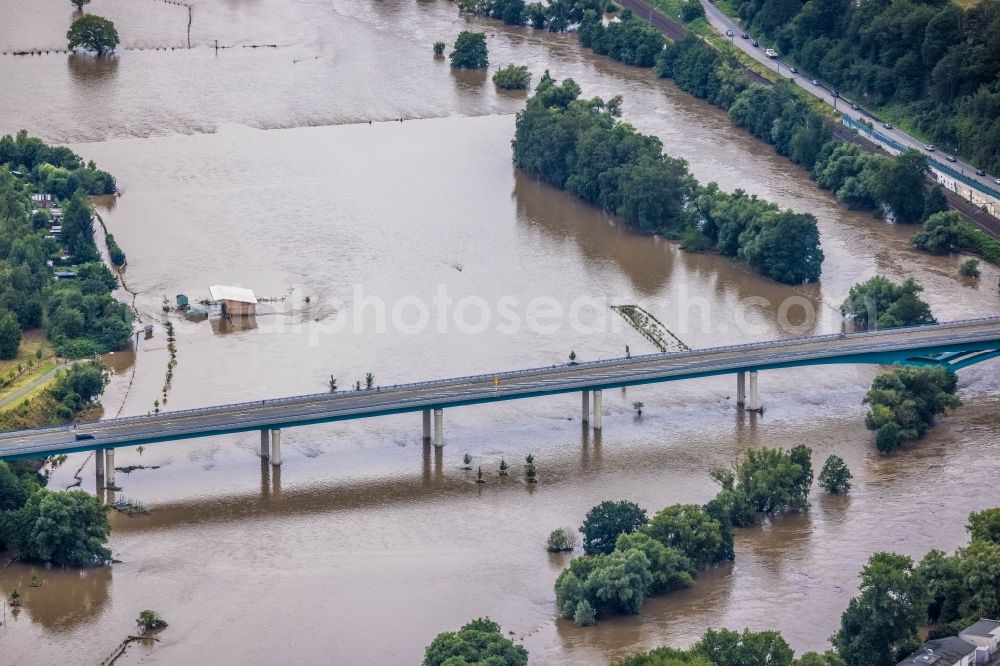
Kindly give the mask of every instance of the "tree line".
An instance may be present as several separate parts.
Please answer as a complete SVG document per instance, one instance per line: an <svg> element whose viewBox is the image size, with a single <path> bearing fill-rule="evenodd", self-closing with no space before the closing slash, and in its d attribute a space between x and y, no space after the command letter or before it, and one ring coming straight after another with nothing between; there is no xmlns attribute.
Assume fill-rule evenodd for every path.
<svg viewBox="0 0 1000 666"><path fill-rule="evenodd" d="M103 262L94 240L94 213L88 194L113 194L116 189L114 178L91 163L85 165L73 152L63 147L51 147L21 131L15 137L7 136L0 139L0 277L0 348L11 358L16 355L22 331L42 327L58 353L65 356L77 357L119 349L131 338L133 314L128 306L116 300L111 293L118 283L117 278ZM32 193L50 193L62 208L62 233L57 237L50 232L51 216L46 208L33 211ZM76 278L55 280L53 269L74 272ZM124 254L114 242L111 253L123 263Z"/></svg>
<svg viewBox="0 0 1000 666"><path fill-rule="evenodd" d="M650 519L644 509L628 501L604 502L589 511L581 527L585 555L573 560L556 580L555 593L560 614L582 626L614 614L639 614L646 598L690 586L700 570L718 563L735 559L732 528L752 526L767 516L806 509L813 478L810 448L800 445L788 450L764 448L751 449L729 469L716 469L711 474L722 489L707 505L677 504L663 508ZM824 487L831 492L847 492L850 476L840 459L833 456L826 463Z"/></svg>
<svg viewBox="0 0 1000 666"><path fill-rule="evenodd" d="M0 462L0 549L15 549L20 559L50 562L57 565L84 566L107 562L111 555L106 545L110 530L105 507L98 499L82 491L54 492L45 489L48 479L42 468L47 459ZM58 416L67 417L93 404L103 389L104 380L100 367L93 363L77 364L60 376L51 388L31 400L36 406L35 411L51 418ZM24 404L13 411L4 411L2 425L19 427L18 416L30 408Z"/></svg>
<svg viewBox="0 0 1000 666"><path fill-rule="evenodd" d="M729 112L733 123L773 146L776 152L807 169L819 186L830 191L851 208L871 210L878 215L889 214L896 222L919 223L934 212L947 209L947 201L942 204L943 194L933 200L934 210L927 212L924 189L927 160L919 151L908 151L896 157L867 153L859 146L838 141L833 136L826 120L795 94L792 82L782 81L770 86L749 82L742 73L743 67L734 56L721 52L697 37L690 36L684 40L667 44L657 60L656 71L662 77L673 79L680 88Z"/></svg>
<svg viewBox="0 0 1000 666"><path fill-rule="evenodd" d="M1000 172L1000 67L1000 49L996 48L1000 27L1000 0L985 0L965 6L946 0L886 0L858 3L846 0L734 0L733 5L746 24L773 41L779 50L802 68L874 105L893 109L893 113L903 116L942 147L968 157L975 165Z"/></svg>
<svg viewBox="0 0 1000 666"><path fill-rule="evenodd" d="M929 640L954 635L981 618L1000 617L1000 507L970 513L967 526L971 542L951 555L932 549L918 563L909 557L890 552L874 553L860 572L859 594L851 599L831 640L834 648L823 653L807 652L798 657L780 632L709 628L691 648L684 650L666 646L635 654L614 662L612 666L744 666L765 664L769 666L892 666L919 648L918 628L930 625ZM452 664L489 664L499 666L526 666L528 651L502 635L499 625L486 617L472 621L458 631L439 634L425 651L424 666ZM616 582L629 580L650 585L650 577L642 575L644 553L635 548L630 557L620 557L618 565L603 572L598 583L604 599L633 601ZM636 542L646 543L646 536L641 530L624 535L637 537Z"/></svg>
<svg viewBox="0 0 1000 666"><path fill-rule="evenodd" d="M761 274L784 283L810 282L819 279L823 258L816 221L812 215L795 213L739 191L732 194L721 192L714 183L702 187L689 172L686 162L663 154L661 142L656 137L640 134L630 125L619 120L621 99L581 98L581 89L570 78L559 84L546 72L523 110L517 116L512 146L515 165L551 184L620 217L627 224L640 232L659 234L682 241L682 248L695 251L711 249L733 259L745 261Z"/></svg>

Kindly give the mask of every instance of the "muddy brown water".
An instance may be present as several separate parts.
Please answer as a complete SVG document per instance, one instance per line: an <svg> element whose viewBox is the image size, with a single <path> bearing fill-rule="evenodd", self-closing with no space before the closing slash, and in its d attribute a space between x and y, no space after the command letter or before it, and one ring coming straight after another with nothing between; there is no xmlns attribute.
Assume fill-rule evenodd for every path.
<svg viewBox="0 0 1000 666"><path fill-rule="evenodd" d="M582 361L655 350L607 307L639 302L693 348L840 330L836 308L851 285L876 273L919 279L939 320L1000 314L996 268L975 283L956 277L960 257L931 258L907 248L911 232L845 209L769 148L731 126L725 114L642 72L581 52L573 39L461 18L452 2L194 2L191 49L157 50L186 44L186 8L160 2L94 0L86 9L115 19L126 49L106 62L66 55L0 56L0 132L24 128L51 141L65 142L117 176L123 197L101 203L101 214L130 258L126 275L143 323L154 323L154 337L106 359L115 374L104 398L106 414L143 414L161 397L167 358L160 299L184 293L199 301L215 283L245 285L268 299L252 322L187 322L176 317L178 360L167 409L322 391L332 373L344 390L371 370L380 384L563 363L572 349ZM282 468L259 464L257 435L236 435L118 450L116 464L162 466L117 476L123 494L153 507L149 517L112 516L114 567L81 571L37 568L43 586L28 588L31 566L16 564L0 574L0 589L20 588L26 605L0 628L0 647L13 664L98 663L132 630L138 611L153 607L171 623L157 644L132 646L120 663L416 663L433 635L488 614L529 648L534 663L598 663L662 643L689 645L708 625L780 629L797 650L824 649L872 551L891 548L914 556L963 544L966 513L999 503L989 481L1000 469L995 402L1000 383L995 361L961 373L963 406L906 454L887 459L874 455L859 403L876 369L851 365L762 373L763 417L738 415L732 377L606 391L603 434L581 430L578 395L446 410L444 450L423 447L417 414L284 431ZM673 243L629 233L608 217L512 169L509 143L524 96L499 94L483 74L454 74L429 48L471 25L487 31L493 69L513 61L579 81L587 95L624 95L626 120L662 138L667 152L687 159L698 179L751 192L818 217L826 260L821 284L795 288L773 284L718 256L682 254ZM810 512L738 532L736 563L705 572L690 590L648 601L642 613L582 630L556 618L552 583L568 558L546 554L542 545L551 528L578 525L587 509L605 498L630 498L652 511L674 502L705 502L716 491L707 473L753 445L789 446L812 445L817 468L831 452L845 457L856 478L849 497L813 496ZM60 49L71 12L55 0L13 0L0 34L0 50ZM92 458L72 454L53 474L52 487L95 488ZM522 460L533 452L542 483L523 483ZM488 476L483 486L460 467L467 451ZM528 319L530 307L563 309L563 317ZM432 303L442 290L451 301L442 324ZM210 48L221 45L279 44L279 49ZM501 456L514 467L508 479L495 475ZM501 313L501 301L521 320L515 327ZM379 303L386 306L386 330L379 328Z"/></svg>

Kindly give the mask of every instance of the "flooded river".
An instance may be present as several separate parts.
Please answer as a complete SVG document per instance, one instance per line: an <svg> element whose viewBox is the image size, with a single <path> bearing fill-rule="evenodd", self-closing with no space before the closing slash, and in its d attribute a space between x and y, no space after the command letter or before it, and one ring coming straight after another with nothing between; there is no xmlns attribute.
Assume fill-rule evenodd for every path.
<svg viewBox="0 0 1000 666"><path fill-rule="evenodd" d="M730 124L724 114L648 74L581 52L574 39L458 17L454 3L440 1L194 1L189 39L186 7L149 0L94 0L86 10L115 19L125 50L103 63L63 54L0 57L0 132L28 131L72 147L116 176L124 196L98 209L130 260L124 277L144 323L154 323L154 337L107 359L116 372L103 400L107 415L145 414L161 396L168 356L162 324L168 316L177 326L177 360L166 409L324 391L332 374L343 391L372 371L376 385L563 363L573 350L581 361L656 351L608 307L640 303L692 348L840 330L837 307L852 284L878 273L919 279L940 321L1000 313L996 268L986 266L978 283L957 278L958 257L934 258L908 249L911 232L840 207L796 168ZM578 395L446 410L442 451L422 445L418 414L284 431L282 468L261 465L255 433L117 450L116 464L159 466L116 476L123 494L153 508L148 518L112 516L114 567L82 571L40 570L43 586L27 588L31 567L14 565L0 575L0 589L21 588L26 606L0 629L0 650L13 664L98 663L130 632L140 609L154 608L171 624L155 644L134 646L119 663L416 663L435 634L487 614L525 643L537 664L598 663L659 644L689 645L708 625L779 629L797 650L824 649L857 585L856 572L872 552L887 548L913 555L963 544L966 513L998 504L996 493L978 482L1000 471L1000 434L996 423L997 361L963 370L959 389L965 405L910 450L889 460L874 454L860 402L877 369L850 365L762 373L763 417L736 413L733 377L606 391L603 435L581 429ZM773 284L718 256L682 254L671 242L631 234L606 216L513 170L509 143L524 96L500 94L484 74L456 73L430 53L434 40L450 40L469 24L487 30L492 70L511 61L578 81L587 95L623 95L626 120L662 139L668 153L688 160L695 175L817 215L826 259L821 283L797 288ZM737 533L735 563L703 574L692 589L649 601L640 616L610 619L585 629L557 619L552 584L568 558L545 553L544 539L554 527L579 525L588 508L605 499L630 499L653 511L673 502L704 502L717 491L707 473L751 445L790 446L810 444L817 468L831 452L845 457L856 479L849 497L814 496L810 512ZM12 19L0 27L0 50L60 49L71 14L63 0L10 0ZM181 293L199 301L218 283L246 286L268 301L248 323L186 322L160 308ZM93 459L72 454L54 473L51 487L95 489ZM533 452L542 483L523 484L520 461ZM467 452L488 478L482 486L461 466ZM513 465L511 478L495 474L501 457Z"/></svg>

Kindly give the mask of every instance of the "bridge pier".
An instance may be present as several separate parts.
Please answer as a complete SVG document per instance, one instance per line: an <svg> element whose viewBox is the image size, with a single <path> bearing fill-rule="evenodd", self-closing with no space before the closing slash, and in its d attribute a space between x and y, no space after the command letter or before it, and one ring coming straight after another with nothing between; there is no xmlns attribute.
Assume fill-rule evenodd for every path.
<svg viewBox="0 0 1000 666"><path fill-rule="evenodd" d="M113 448L109 448L104 451L106 458L105 464L106 468L105 479L106 477L106 487L112 489L116 487L115 482L115 465L114 461L115 451Z"/></svg>
<svg viewBox="0 0 1000 666"><path fill-rule="evenodd" d="M762 410L760 405L758 389L758 374L755 370L749 372L749 395L748 410L752 412L761 412Z"/></svg>
<svg viewBox="0 0 1000 666"><path fill-rule="evenodd" d="M596 390L593 392L594 400L593 427L595 431L600 431L602 428L602 390Z"/></svg>
<svg viewBox="0 0 1000 666"><path fill-rule="evenodd" d="M270 461L273 466L281 466L281 433L280 429L273 429L270 431L271 437L271 452Z"/></svg>
<svg viewBox="0 0 1000 666"><path fill-rule="evenodd" d="M433 409L434 425L434 446L439 448L443 446L443 409Z"/></svg>
<svg viewBox="0 0 1000 666"><path fill-rule="evenodd" d="M737 373L737 401L736 403L738 408L743 408L746 404L746 371L741 371Z"/></svg>
<svg viewBox="0 0 1000 666"><path fill-rule="evenodd" d="M270 456L270 432L267 428L260 431L260 456L262 460L268 460Z"/></svg>
<svg viewBox="0 0 1000 666"><path fill-rule="evenodd" d="M98 482L98 487L103 487L103 485L105 474L105 455L103 450L97 450L94 452L95 462L95 469Z"/></svg>
<svg viewBox="0 0 1000 666"><path fill-rule="evenodd" d="M589 424L590 418L590 391L584 390L582 393L582 423L585 425Z"/></svg>
<svg viewBox="0 0 1000 666"><path fill-rule="evenodd" d="M431 410L422 410L422 438L424 442L430 442L431 438Z"/></svg>

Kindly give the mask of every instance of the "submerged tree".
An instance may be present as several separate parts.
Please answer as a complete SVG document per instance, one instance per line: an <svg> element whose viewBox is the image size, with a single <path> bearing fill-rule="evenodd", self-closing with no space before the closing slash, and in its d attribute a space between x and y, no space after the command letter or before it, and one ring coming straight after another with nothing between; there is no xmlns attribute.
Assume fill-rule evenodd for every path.
<svg viewBox="0 0 1000 666"><path fill-rule="evenodd" d="M820 485L828 492L834 494L840 494L848 492L851 487L851 481L852 475L843 459L835 455L831 455L825 462L818 479Z"/></svg>
<svg viewBox="0 0 1000 666"><path fill-rule="evenodd" d="M462 31L455 42L453 50L449 55L452 67L466 69L481 69L487 67L489 63L485 33L478 32Z"/></svg>
<svg viewBox="0 0 1000 666"><path fill-rule="evenodd" d="M67 33L68 47L71 51L79 46L87 50L96 52L99 57L113 51L119 45L119 36L114 25L110 20L92 14L82 16L74 21Z"/></svg>

